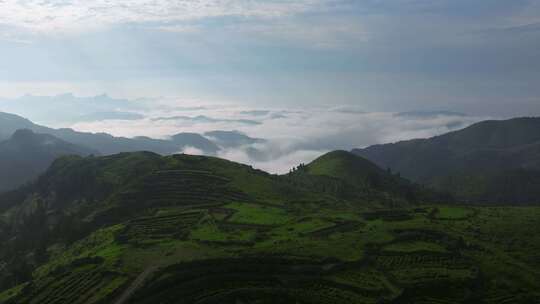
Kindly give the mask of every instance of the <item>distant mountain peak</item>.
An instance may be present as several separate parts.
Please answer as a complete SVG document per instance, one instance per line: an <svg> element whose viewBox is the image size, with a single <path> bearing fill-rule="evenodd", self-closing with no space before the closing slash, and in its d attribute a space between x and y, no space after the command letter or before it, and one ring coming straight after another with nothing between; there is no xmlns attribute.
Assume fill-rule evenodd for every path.
<svg viewBox="0 0 540 304"><path fill-rule="evenodd" d="M249 136L242 132L235 130L228 131L222 130L215 130L213 131L205 132L204 135L205 136L212 139L218 144L224 147L232 147L237 146L248 145L258 143L262 143L267 142L263 139L257 138L253 138Z"/></svg>
<svg viewBox="0 0 540 304"><path fill-rule="evenodd" d="M9 139L0 143L0 191L13 189L23 184L32 180L44 172L47 167L58 157L68 155L84 155L99 154L98 152L90 149L67 142L57 138L52 135L36 133L29 129L18 129L13 133Z"/></svg>
<svg viewBox="0 0 540 304"><path fill-rule="evenodd" d="M446 116L463 117L467 116L467 114L458 112L441 110L442 111L412 111L395 113L394 115L395 117L414 118L430 118L428 119L436 118L442 116Z"/></svg>
<svg viewBox="0 0 540 304"><path fill-rule="evenodd" d="M380 174L384 171L370 161L353 153L342 150L336 150L325 154L314 160L314 161L307 165L308 170L311 174L320 175L325 175L355 182L360 180L364 180L367 175L374 174Z"/></svg>
<svg viewBox="0 0 540 304"><path fill-rule="evenodd" d="M27 142L32 140L36 138L36 133L29 129L19 129L15 131L11 137L12 142L13 141L20 142Z"/></svg>

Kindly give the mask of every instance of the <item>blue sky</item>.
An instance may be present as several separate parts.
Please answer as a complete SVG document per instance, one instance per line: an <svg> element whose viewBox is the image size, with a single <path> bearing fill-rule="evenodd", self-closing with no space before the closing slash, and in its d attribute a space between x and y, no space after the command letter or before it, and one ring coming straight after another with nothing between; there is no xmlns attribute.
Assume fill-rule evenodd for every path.
<svg viewBox="0 0 540 304"><path fill-rule="evenodd" d="M262 106L281 106L352 105L370 111L447 110L492 116L540 115L540 1L528 0L281 0L192 0L176 1L156 0L94 1L72 0L2 0L0 4L0 96L17 96L27 94L53 95L68 92L86 96L104 93L120 98L174 96L180 99Z"/></svg>

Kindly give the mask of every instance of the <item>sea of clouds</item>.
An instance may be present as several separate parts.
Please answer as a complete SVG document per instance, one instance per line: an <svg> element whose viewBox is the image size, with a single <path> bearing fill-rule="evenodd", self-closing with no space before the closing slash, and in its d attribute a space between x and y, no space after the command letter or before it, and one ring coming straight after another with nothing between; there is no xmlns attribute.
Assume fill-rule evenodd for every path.
<svg viewBox="0 0 540 304"><path fill-rule="evenodd" d="M265 140L238 146L221 148L217 156L231 160L249 164L255 167L274 173L284 173L300 163L308 163L327 151L340 149L347 150L365 147L372 145L416 138L426 138L462 128L487 118L442 111L436 112L364 112L360 106L333 106L276 108L227 104L205 104L199 101L187 101L170 98L131 100L112 99L106 95L82 98L64 94L57 97L45 97L27 96L12 100L0 100L0 110L18 114L40 123L56 127L69 127L79 131L96 132L104 132L117 136L131 137L144 136L155 138L166 138L177 133L188 132L203 134L215 130L238 131L248 136ZM44 111L51 106L61 110L60 105L82 103L86 106L63 107L64 112L53 112L49 118ZM196 148L188 147L179 152L191 154L204 154Z"/></svg>

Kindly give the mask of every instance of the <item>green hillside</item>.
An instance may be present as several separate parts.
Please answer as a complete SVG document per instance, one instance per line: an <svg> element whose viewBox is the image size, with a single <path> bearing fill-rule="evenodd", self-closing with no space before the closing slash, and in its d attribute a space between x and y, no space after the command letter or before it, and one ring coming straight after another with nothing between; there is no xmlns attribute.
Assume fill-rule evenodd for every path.
<svg viewBox="0 0 540 304"><path fill-rule="evenodd" d="M354 184L371 184L370 179L375 178L375 176L381 176L385 173L378 167L371 162L345 151L333 151L320 157L308 165L307 168L309 173L315 175L320 175L329 176L348 181Z"/></svg>
<svg viewBox="0 0 540 304"><path fill-rule="evenodd" d="M411 191L426 191L347 152L330 153L284 176L271 175L244 165L212 157L178 155L163 157L147 151L100 157L67 157L57 160L47 172L33 184L0 196L0 303L341 303L534 303L540 299L536 284L540 279L539 249L540 208L494 208L433 204L418 197L414 200L393 188L396 184ZM373 183L368 177L374 173L382 183Z"/></svg>
<svg viewBox="0 0 540 304"><path fill-rule="evenodd" d="M382 195L394 202L390 205L402 206L409 203L432 202L441 202L450 203L454 200L451 196L443 192L438 192L413 183L405 179L401 178L399 174L394 174L389 170L383 170L371 162L366 159L346 151L333 151L321 156L308 165L301 165L293 172L290 175L298 179L304 179L308 176L312 177L328 177L342 181L349 187L348 192L354 195L360 193L368 193L372 196L380 197ZM323 185L328 183L328 180L322 179L322 189L326 187ZM365 195L361 198L365 199Z"/></svg>
<svg viewBox="0 0 540 304"><path fill-rule="evenodd" d="M451 191L461 202L489 204L538 204L537 196L540 185L537 178L527 179L526 176L538 176L540 172L540 118L517 118L503 121L484 121L461 130L426 139L418 139L368 147L364 149L355 149L353 153L366 158L383 168L389 168L407 178L442 191ZM507 177L515 177L512 181Z"/></svg>
<svg viewBox="0 0 540 304"><path fill-rule="evenodd" d="M55 159L61 156L72 155L84 155L97 154L98 152L85 147L69 143L47 134L36 134L29 130L24 129L22 130L17 130L8 140L0 142L0 191L11 190L23 184L31 181L44 172Z"/></svg>

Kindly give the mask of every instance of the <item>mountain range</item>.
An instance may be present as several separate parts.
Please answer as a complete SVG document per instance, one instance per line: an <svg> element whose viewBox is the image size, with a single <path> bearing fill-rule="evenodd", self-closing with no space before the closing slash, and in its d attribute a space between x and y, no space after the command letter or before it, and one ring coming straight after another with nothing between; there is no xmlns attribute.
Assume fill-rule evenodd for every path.
<svg viewBox="0 0 540 304"><path fill-rule="evenodd" d="M377 145L362 149L354 149L353 153L366 158L383 168L388 168L411 180L437 189L452 192L459 201L482 203L508 203L517 204L538 203L540 195L540 118L516 118L502 121L484 121L459 130L431 138L410 140L389 144Z"/></svg>
<svg viewBox="0 0 540 304"><path fill-rule="evenodd" d="M116 137L106 133L96 133L80 132L67 128L55 129L35 124L29 120L13 114L5 113L0 112L0 140L8 139L16 130L23 129L31 130L37 133L48 134L77 145L83 146L95 150L104 155L114 154L124 152L149 151L164 155L178 153L187 147L192 147L200 150L206 154L212 155L222 148L229 148L257 142L264 142L263 139L252 138L238 131L214 131L208 132L203 135L194 133L181 133L169 136L169 139L155 139L147 137L138 137L132 138Z"/></svg>
<svg viewBox="0 0 540 304"><path fill-rule="evenodd" d="M377 166L393 172L404 178L433 189L439 193L448 193L457 201L481 204L536 204L540 193L540 118L518 118L501 121L484 121L459 130L431 138L409 140L390 144L376 145L361 149L353 149L353 153L373 162ZM125 138L112 136L105 133L78 132L71 129L54 129L35 124L28 120L13 114L0 113L0 140L9 140L6 144L0 146L0 152L5 156L0 166L5 177L0 180L0 190L12 189L37 177L56 157L67 154L86 155L90 154L109 155L124 152L149 151L164 155L179 153L190 146L207 155L217 155L220 150L241 147L252 157L256 159L262 152L252 146L256 144L264 144L266 140L250 137L237 131L213 131L202 134L190 133L181 133L171 136L167 139L154 139L146 137ZM33 158L28 152L19 154L33 160L22 166L20 157L12 162L9 157L14 154L10 138L16 131L22 129L48 135L50 144L46 155L37 149ZM29 136L26 140L34 140L37 147L43 139ZM27 169L14 171L12 165L16 163ZM65 149L69 142L71 149Z"/></svg>
<svg viewBox="0 0 540 304"><path fill-rule="evenodd" d="M237 131L217 131L209 132L203 135L194 133L181 133L173 135L166 139L155 139L147 137L137 137L133 138L117 137L104 133L96 133L80 132L65 128L61 129L55 129L35 124L29 120L16 115L0 112L0 142L5 140L13 142L11 137L19 130L26 130L27 141L34 141L34 145L40 146L45 134L49 142L47 155L43 154L41 150L28 150L23 154L34 160L21 167L26 169L14 171L11 165L15 163L20 163L20 159L12 163L10 156L13 151L8 148L12 143L0 144L0 152L5 157L0 165L0 169L6 176L17 175L13 180L7 177L0 179L0 191L10 189L20 185L36 177L46 169L56 157L67 154L84 155L92 154L109 155L124 152L147 151L153 152L163 155L168 155L178 153L189 147L196 149L207 155L215 155L222 149L237 147L256 142L264 142L264 140L250 137ZM35 132L37 136L30 136L29 131ZM69 142L71 149L64 148ZM3 153L3 149L9 149Z"/></svg>
<svg viewBox="0 0 540 304"><path fill-rule="evenodd" d="M31 181L45 171L54 160L62 156L69 155L80 155L85 156L93 154L100 154L96 151L66 142L48 134L36 134L30 130L26 129L16 130L9 140L0 142L0 191L10 190Z"/></svg>

